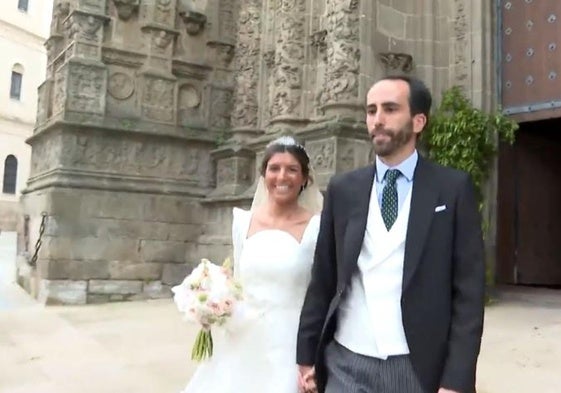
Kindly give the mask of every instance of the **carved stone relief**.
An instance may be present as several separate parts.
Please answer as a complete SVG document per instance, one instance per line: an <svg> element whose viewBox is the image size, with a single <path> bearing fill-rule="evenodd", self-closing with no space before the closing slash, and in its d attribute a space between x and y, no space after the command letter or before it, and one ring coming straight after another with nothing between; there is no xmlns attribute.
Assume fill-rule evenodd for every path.
<svg viewBox="0 0 561 393"><path fill-rule="evenodd" d="M70 8L70 1L59 1L54 5L53 10L53 16L52 16L50 29L51 35L59 35L63 34L64 30L63 26L63 22L69 14Z"/></svg>
<svg viewBox="0 0 561 393"><path fill-rule="evenodd" d="M110 95L114 98L118 100L125 100L131 97L135 90L135 83L134 78L123 72L114 72L109 76L108 83L108 91Z"/></svg>
<svg viewBox="0 0 561 393"><path fill-rule="evenodd" d="M72 15L65 21L66 35L69 40L82 40L87 42L98 43L101 39L101 31L100 29L107 18L104 18L77 11L74 11Z"/></svg>
<svg viewBox="0 0 561 393"><path fill-rule="evenodd" d="M360 67L359 28L358 0L327 0L326 16L327 40L327 61L324 88L319 97L319 105L324 105L345 102L355 102L358 98L358 79Z"/></svg>
<svg viewBox="0 0 561 393"><path fill-rule="evenodd" d="M63 41L63 37L61 36L52 36L45 42L45 46L47 53L47 62L49 63L53 62L56 57L60 54L61 50L61 41ZM48 71L52 72L52 69Z"/></svg>
<svg viewBox="0 0 561 393"><path fill-rule="evenodd" d="M38 89L37 115L37 124L41 124L50 118L51 115L50 104L51 91L53 87L53 79L48 79L40 85Z"/></svg>
<svg viewBox="0 0 561 393"><path fill-rule="evenodd" d="M305 0L281 0L278 4L278 13L276 18L279 22L278 29L275 33L276 37L276 49L274 61L273 80L273 96L270 110L272 119L279 116L297 116L300 105L302 84L302 66L305 61L304 45L305 29Z"/></svg>
<svg viewBox="0 0 561 393"><path fill-rule="evenodd" d="M184 84L180 89L180 103L181 107L190 108L195 108L199 107L201 100L200 95L196 88L189 84Z"/></svg>
<svg viewBox="0 0 561 393"><path fill-rule="evenodd" d="M349 171L356 167L355 164L355 156L356 154L354 146L351 144L338 144L338 169L341 171Z"/></svg>
<svg viewBox="0 0 561 393"><path fill-rule="evenodd" d="M337 171L341 172L348 171L358 167L366 165L370 162L370 152L372 149L371 143L367 140L361 141L346 139L337 139L337 154L336 158L337 162Z"/></svg>
<svg viewBox="0 0 561 393"><path fill-rule="evenodd" d="M60 153L61 149L60 138L60 134L53 135L48 138L42 138L33 143L31 166L31 177L33 177L58 166L61 155Z"/></svg>
<svg viewBox="0 0 561 393"><path fill-rule="evenodd" d="M310 141L306 142L306 148L310 157L310 160L316 172L319 173L331 172L335 170L335 142L331 140L327 140L323 141Z"/></svg>
<svg viewBox="0 0 561 393"><path fill-rule="evenodd" d="M90 113L96 113L100 114L104 112L102 105L105 90L106 90L106 68L93 67L76 63L68 63L68 82L66 87L68 96L66 104L66 109L72 111Z"/></svg>
<svg viewBox="0 0 561 393"><path fill-rule="evenodd" d="M194 148L188 148L182 147L178 153L183 159L182 161L178 156L179 165L176 167L180 178L187 178L196 180L201 187L208 187L213 183L214 177L213 168L209 152L208 151ZM172 162L172 170L175 171L175 164Z"/></svg>
<svg viewBox="0 0 561 393"><path fill-rule="evenodd" d="M64 145L68 148L62 155L65 165L73 168L122 174L126 175L139 175L153 177L160 177L164 176L169 179L186 180L201 180L208 174L210 163L208 152L199 148L189 147L180 143L156 143L150 139L135 139L116 137L110 137L102 135L67 135Z"/></svg>
<svg viewBox="0 0 561 393"><path fill-rule="evenodd" d="M164 25L171 25L173 20L172 15L172 8L176 2L172 0L156 0L156 4L155 8L154 19L155 22L160 23Z"/></svg>
<svg viewBox="0 0 561 393"><path fill-rule="evenodd" d="M316 32L311 35L311 46L316 50L316 56L325 62L327 59L325 55L326 54L327 44L326 40L327 34L327 30L323 29Z"/></svg>
<svg viewBox="0 0 561 393"><path fill-rule="evenodd" d="M201 115L200 111L201 103L201 96L196 87L191 84L187 83L179 87L178 110L180 125L197 124L201 122Z"/></svg>
<svg viewBox="0 0 561 393"><path fill-rule="evenodd" d="M144 81L142 107L142 113L144 117L150 120L165 122L169 122L170 123L174 121L174 92L175 82L170 80L163 79L155 77L146 74Z"/></svg>
<svg viewBox="0 0 561 393"><path fill-rule="evenodd" d="M176 35L169 31L153 29L152 34L152 48L155 53L162 55L166 54L166 52L170 44L173 40Z"/></svg>
<svg viewBox="0 0 561 393"><path fill-rule="evenodd" d="M253 168L252 161L248 159L242 158L238 158L237 173L236 179L238 183L245 184L249 186L251 181L251 172Z"/></svg>
<svg viewBox="0 0 561 393"><path fill-rule="evenodd" d="M241 128L245 127L254 128L258 128L258 101L257 90L259 78L259 58L261 38L260 39L261 19L261 13L258 1L252 0L244 0L241 5L238 29L238 38L235 57L237 73L236 78L236 86L234 98L234 105L231 116L232 126L235 128Z"/></svg>
<svg viewBox="0 0 561 393"><path fill-rule="evenodd" d="M411 55L403 53L384 52L379 54L379 58L382 63L388 71L397 71L410 72L413 67L413 59Z"/></svg>
<svg viewBox="0 0 561 393"><path fill-rule="evenodd" d="M201 33L207 21L206 15L195 11L186 11L178 13L182 19L185 26L186 32L190 35L197 35Z"/></svg>
<svg viewBox="0 0 561 393"><path fill-rule="evenodd" d="M78 8L83 9L87 11L98 13L104 13L104 12L106 8L106 0L78 0Z"/></svg>
<svg viewBox="0 0 561 393"><path fill-rule="evenodd" d="M222 39L231 39L235 37L236 31L236 26L234 14L234 1L230 0L220 0L219 7L219 37Z"/></svg>
<svg viewBox="0 0 561 393"><path fill-rule="evenodd" d="M230 128L231 120L230 120L232 105L232 91L229 89L211 87L210 99L209 101L211 104L209 108L209 123L211 127L218 129L226 129Z"/></svg>
<svg viewBox="0 0 561 393"><path fill-rule="evenodd" d="M118 15L120 19L126 21L130 19L134 13L138 11L140 3L140 0L113 0L114 3L117 10Z"/></svg>
<svg viewBox="0 0 561 393"><path fill-rule="evenodd" d="M246 156L233 156L235 157L219 158L217 161L217 182L216 182L218 193L230 194L243 191L251 185L253 166L253 160L252 160Z"/></svg>
<svg viewBox="0 0 561 393"><path fill-rule="evenodd" d="M234 158L230 158L228 159L224 159L218 160L217 167L217 187L220 187L226 184L230 183L235 179Z"/></svg>
<svg viewBox="0 0 561 393"><path fill-rule="evenodd" d="M54 91L53 96L53 113L57 114L63 111L65 106L66 96L66 78L65 69L58 71L55 75Z"/></svg>
<svg viewBox="0 0 561 393"><path fill-rule="evenodd" d="M234 45L228 43L215 41L211 41L207 43L207 47L210 49L209 54L210 54L209 63L221 68L228 68L234 56L235 50Z"/></svg>
<svg viewBox="0 0 561 393"><path fill-rule="evenodd" d="M263 59L265 63L266 66L270 68L274 65L275 61L275 51L273 50L267 50L263 55Z"/></svg>

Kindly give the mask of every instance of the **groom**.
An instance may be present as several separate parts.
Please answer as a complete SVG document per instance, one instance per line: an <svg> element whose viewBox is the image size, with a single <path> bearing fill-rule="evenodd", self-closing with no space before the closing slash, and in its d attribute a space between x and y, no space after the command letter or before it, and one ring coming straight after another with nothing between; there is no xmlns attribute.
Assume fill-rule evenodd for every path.
<svg viewBox="0 0 561 393"><path fill-rule="evenodd" d="M333 177L327 189L311 280L301 314L297 350L301 386L311 381L314 373L319 393L363 392L374 393L475 393L475 375L482 334L484 302L484 256L479 213L472 183L466 173L438 165L423 158L416 152L416 142L427 123L432 99L429 91L421 81L407 76L385 77L373 85L367 95L367 125L376 155L375 165Z"/></svg>

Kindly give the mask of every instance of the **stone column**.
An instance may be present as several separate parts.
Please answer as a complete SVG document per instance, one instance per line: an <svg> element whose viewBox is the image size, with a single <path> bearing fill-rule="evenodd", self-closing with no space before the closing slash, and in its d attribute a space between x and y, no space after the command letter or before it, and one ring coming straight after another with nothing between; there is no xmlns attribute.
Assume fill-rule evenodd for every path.
<svg viewBox="0 0 561 393"><path fill-rule="evenodd" d="M208 64L212 66L212 83L207 86L208 92L212 105L208 107L208 112L207 116L210 127L215 130L220 136L220 141L227 139L230 135L231 123L230 119L232 110L234 85L234 74L231 67L235 51L235 36L236 32L235 17L235 13L236 1L228 0L220 0L217 4L215 11L216 19L218 23L214 26L209 26L208 36L206 44L206 59Z"/></svg>
<svg viewBox="0 0 561 393"><path fill-rule="evenodd" d="M359 0L327 0L325 20L327 51L324 87L320 96L320 104L327 117L340 115L353 117L363 112L363 97L359 97L360 49L359 24Z"/></svg>
<svg viewBox="0 0 561 393"><path fill-rule="evenodd" d="M234 101L231 118L232 128L232 139L237 142L260 133L258 88L260 75L260 55L262 18L261 9L262 0L241 0L240 6L237 37L234 60L234 65L236 72Z"/></svg>
<svg viewBox="0 0 561 393"><path fill-rule="evenodd" d="M217 173L216 188L209 197L213 200L220 200L226 198L239 197L252 183L252 166L254 154L245 144L262 133L259 115L260 108L258 88L260 79L262 20L262 0L240 0L237 24L237 35L235 43L233 66L235 73L233 101L230 119L231 130L226 134L226 143L213 152L213 157L216 161ZM221 1L221 15L230 16L229 7Z"/></svg>
<svg viewBox="0 0 561 393"><path fill-rule="evenodd" d="M140 84L142 89L141 98L141 116L146 119L157 122L172 124L176 124L175 85L176 78L172 73L172 55L175 39L179 32L175 29L168 26L175 26L176 12L176 0L156 0L152 2L146 2L141 5L140 16L142 22L141 27L145 44L148 49L148 56L142 68Z"/></svg>
<svg viewBox="0 0 561 393"><path fill-rule="evenodd" d="M318 21L311 20L313 28L310 39L312 58L317 64L318 76L316 102L318 116L314 123L297 132L297 137L304 141L316 174L316 180L322 188L326 186L331 176L336 173L349 170L367 164L369 157L370 145L364 125L363 99L360 90L361 56L361 37L360 32L361 26L360 13L368 9L367 1L360 5L358 0L326 0L322 19ZM369 69L362 72L367 74Z"/></svg>
<svg viewBox="0 0 561 393"><path fill-rule="evenodd" d="M277 4L274 35L275 49L273 61L270 110L270 122L269 131L275 131L284 126L291 128L302 121L303 77L303 69L305 64L306 46L306 0L279 0Z"/></svg>
<svg viewBox="0 0 561 393"><path fill-rule="evenodd" d="M36 124L39 126L46 122L52 115L52 96L54 93L55 70L59 68L64 61L64 55L63 51L65 42L63 21L68 17L70 10L70 5L69 1L63 0L53 2L53 13L50 30L50 36L45 43L45 47L47 52L47 65L46 80L38 87L38 99Z"/></svg>
<svg viewBox="0 0 561 393"><path fill-rule="evenodd" d="M64 58L54 63L51 70L54 75L54 93L52 107L52 117L73 121L80 120L85 116L101 119L104 115L107 80L107 70L101 59L101 47L103 39L103 26L110 20L105 14L105 0L95 2L84 0L80 0L74 4L74 8L70 7L68 16L62 21L65 47L63 54ZM64 16L66 3L60 2L55 10L56 22L56 29L60 28L60 19ZM56 34L50 44L61 41Z"/></svg>

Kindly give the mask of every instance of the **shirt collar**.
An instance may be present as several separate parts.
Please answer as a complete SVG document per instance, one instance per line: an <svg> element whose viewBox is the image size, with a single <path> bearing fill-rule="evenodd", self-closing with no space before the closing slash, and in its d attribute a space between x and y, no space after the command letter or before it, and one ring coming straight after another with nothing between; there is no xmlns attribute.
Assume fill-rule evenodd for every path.
<svg viewBox="0 0 561 393"><path fill-rule="evenodd" d="M391 168L381 161L377 155L376 158L376 181L380 183L383 179L388 169L399 169L403 176L410 182L413 180L414 171L418 161L418 154L416 149L409 157L396 166Z"/></svg>

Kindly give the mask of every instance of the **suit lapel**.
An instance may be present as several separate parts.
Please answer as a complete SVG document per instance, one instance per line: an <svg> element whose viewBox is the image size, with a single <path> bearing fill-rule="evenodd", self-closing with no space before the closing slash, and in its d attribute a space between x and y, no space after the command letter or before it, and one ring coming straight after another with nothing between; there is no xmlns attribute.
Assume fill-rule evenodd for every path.
<svg viewBox="0 0 561 393"><path fill-rule="evenodd" d="M367 221L370 197L373 185L375 166L370 166L357 173L357 177L353 180L353 184L350 185L354 198L352 207L346 227L344 242L344 258L346 277L343 278L345 283L355 269L362 245L364 237Z"/></svg>
<svg viewBox="0 0 561 393"><path fill-rule="evenodd" d="M432 168L420 155L414 175L410 213L406 238L404 261L403 283L402 287L404 291L410 282L419 263L426 239L431 223L438 196L438 192L436 187L431 185L432 178L431 173Z"/></svg>

